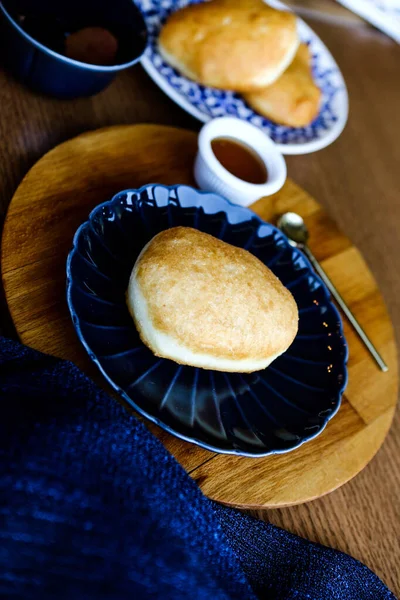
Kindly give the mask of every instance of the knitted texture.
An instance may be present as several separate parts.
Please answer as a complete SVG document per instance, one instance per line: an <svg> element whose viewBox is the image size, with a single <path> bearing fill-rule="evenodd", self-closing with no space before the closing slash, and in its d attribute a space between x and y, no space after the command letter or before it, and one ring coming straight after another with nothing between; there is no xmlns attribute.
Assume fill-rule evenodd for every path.
<svg viewBox="0 0 400 600"><path fill-rule="evenodd" d="M210 501L157 439L125 408L98 388L72 364L42 354L3 338L0 342L0 539L0 599L76 600L179 599L203 600L299 599L387 600L395 598L376 576L364 565L344 554L306 541L277 528Z"/></svg>

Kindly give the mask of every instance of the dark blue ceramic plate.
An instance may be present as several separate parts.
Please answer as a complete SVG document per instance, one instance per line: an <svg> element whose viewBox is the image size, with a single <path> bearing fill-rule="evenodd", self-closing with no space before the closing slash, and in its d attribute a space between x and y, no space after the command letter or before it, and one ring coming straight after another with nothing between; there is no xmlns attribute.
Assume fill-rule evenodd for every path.
<svg viewBox="0 0 400 600"><path fill-rule="evenodd" d="M319 434L338 409L347 378L346 369L347 349L338 312L332 304L326 289L301 252L291 247L283 234L273 226L260 220L251 210L237 206L214 194L201 192L186 186L167 187L155 184L136 190L125 190L92 211L88 220L76 232L67 264L67 295L69 308L79 337L90 356L115 390L139 412L174 435L213 451L248 456L258 456L289 451ZM125 303L125 295L131 270L143 246L159 231L178 225L194 227L250 251L269 266L294 295L299 308L300 319L298 335L289 350L264 371L248 374L223 373L178 365L174 362L158 358L141 342Z"/></svg>

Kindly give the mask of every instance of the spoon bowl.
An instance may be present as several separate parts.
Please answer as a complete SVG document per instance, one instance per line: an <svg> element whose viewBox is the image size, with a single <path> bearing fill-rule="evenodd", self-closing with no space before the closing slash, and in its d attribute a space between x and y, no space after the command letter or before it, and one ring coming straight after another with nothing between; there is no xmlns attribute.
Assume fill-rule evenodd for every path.
<svg viewBox="0 0 400 600"><path fill-rule="evenodd" d="M278 221L278 226L282 231L289 239L292 245L299 245L303 246L306 245L309 237L309 232L307 227L304 221L301 216L296 213L292 212L287 212L280 217Z"/></svg>

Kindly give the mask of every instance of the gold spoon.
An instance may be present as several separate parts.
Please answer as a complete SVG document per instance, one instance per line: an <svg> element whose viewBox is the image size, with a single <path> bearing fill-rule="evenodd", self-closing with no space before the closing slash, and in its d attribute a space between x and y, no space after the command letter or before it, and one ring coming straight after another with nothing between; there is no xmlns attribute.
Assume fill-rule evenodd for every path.
<svg viewBox="0 0 400 600"><path fill-rule="evenodd" d="M355 317L330 279L316 259L307 244L309 237L309 231L302 217L296 213L289 212L282 215L278 221L278 226L288 238L291 245L297 247L303 251L311 263L314 269L323 281L338 304L371 354L382 371L388 371L387 365Z"/></svg>

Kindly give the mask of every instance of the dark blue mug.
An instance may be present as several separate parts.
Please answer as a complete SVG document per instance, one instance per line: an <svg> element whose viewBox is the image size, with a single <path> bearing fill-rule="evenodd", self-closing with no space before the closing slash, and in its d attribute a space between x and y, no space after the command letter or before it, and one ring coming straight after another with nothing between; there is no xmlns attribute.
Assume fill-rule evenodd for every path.
<svg viewBox="0 0 400 600"><path fill-rule="evenodd" d="M106 87L114 77L116 73L137 63L145 50L147 42L147 31L145 22L141 13L132 0L0 0L0 62L20 80L37 91L60 98L73 98L81 96L91 96ZM86 27L101 27L108 30L118 41L118 49L115 59L115 64L108 66L85 63L69 58L62 53L65 36ZM24 23L31 24L27 28Z"/></svg>

